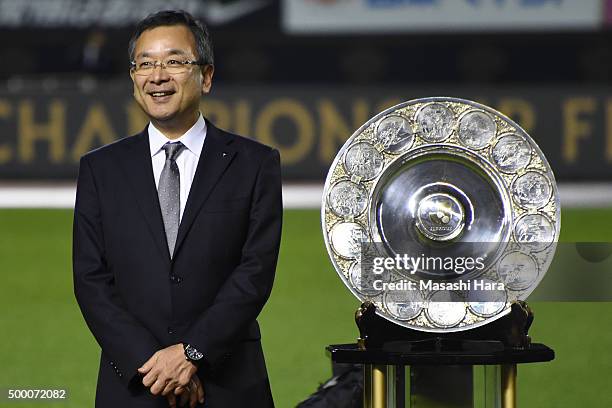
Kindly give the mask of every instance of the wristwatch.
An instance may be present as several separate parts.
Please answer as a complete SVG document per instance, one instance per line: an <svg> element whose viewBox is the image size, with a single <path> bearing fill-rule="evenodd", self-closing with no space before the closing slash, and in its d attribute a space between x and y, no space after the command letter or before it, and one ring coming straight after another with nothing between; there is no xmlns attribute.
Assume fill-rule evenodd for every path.
<svg viewBox="0 0 612 408"><path fill-rule="evenodd" d="M194 347L189 344L185 343L183 343L184 352L186 360L190 361L195 364L198 365L203 362L204 356L201 352L200 352Z"/></svg>

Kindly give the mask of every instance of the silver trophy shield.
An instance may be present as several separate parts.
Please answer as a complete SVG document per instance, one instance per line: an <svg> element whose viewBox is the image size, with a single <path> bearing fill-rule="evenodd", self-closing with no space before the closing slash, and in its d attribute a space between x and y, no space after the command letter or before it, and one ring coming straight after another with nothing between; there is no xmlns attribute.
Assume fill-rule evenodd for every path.
<svg viewBox="0 0 612 408"><path fill-rule="evenodd" d="M494 109L472 101L447 97L433 97L407 101L382 112L365 123L342 146L331 166L325 183L322 204L322 221L324 240L334 268L349 290L362 302L369 301L375 304L378 314L399 325L416 330L435 332L461 331L484 325L508 313L512 302L526 299L543 278L552 260L560 230L560 207L557 186L549 164L536 143L518 124Z"/></svg>

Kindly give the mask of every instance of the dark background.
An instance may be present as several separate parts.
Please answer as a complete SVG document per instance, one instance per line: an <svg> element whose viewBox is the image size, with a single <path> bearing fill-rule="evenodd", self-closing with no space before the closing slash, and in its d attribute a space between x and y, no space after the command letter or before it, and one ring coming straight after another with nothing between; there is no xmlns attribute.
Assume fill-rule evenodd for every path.
<svg viewBox="0 0 612 408"><path fill-rule="evenodd" d="M542 148L559 180L609 180L612 173L612 105L610 84L612 75L612 32L604 25L590 29L524 30L488 30L365 34L288 34L282 25L282 3L270 2L245 15L225 22L209 21L214 43L216 68L212 96L203 98L203 112L222 127L273 144L282 151L285 180L321 181L333 158L329 151L337 151L345 139L366 120L383 109L404 100L430 96L452 96L477 100L501 110L523 126ZM146 122L125 111L132 100L128 71L127 44L133 28L130 24L109 27L91 26L42 26L26 15L22 26L0 28L0 175L5 180L44 179L74 180L79 154L140 130ZM257 123L270 104L283 106L265 135ZM285 106L289 100L311 121L312 135L304 135L295 117L301 113ZM355 104L364 99L368 106L366 118L355 114ZM88 122L91 128L87 141L74 148ZM335 112L339 125L335 133L326 130ZM249 2L237 0L216 2L223 5ZM93 49L98 58L86 58ZM321 113L321 104L328 106L326 113Z"/></svg>

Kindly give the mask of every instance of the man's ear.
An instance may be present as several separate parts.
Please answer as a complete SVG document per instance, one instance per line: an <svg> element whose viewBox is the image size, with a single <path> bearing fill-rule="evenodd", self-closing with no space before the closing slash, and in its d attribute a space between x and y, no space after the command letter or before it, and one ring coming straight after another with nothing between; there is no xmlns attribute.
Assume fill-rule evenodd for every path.
<svg viewBox="0 0 612 408"><path fill-rule="evenodd" d="M212 81L214 73L214 66L209 64L202 67L202 94L207 94L209 93L212 86Z"/></svg>
<svg viewBox="0 0 612 408"><path fill-rule="evenodd" d="M133 70L130 69L129 74L133 84L133 89L132 93L134 97L137 97L137 85L135 79L135 75L133 71Z"/></svg>

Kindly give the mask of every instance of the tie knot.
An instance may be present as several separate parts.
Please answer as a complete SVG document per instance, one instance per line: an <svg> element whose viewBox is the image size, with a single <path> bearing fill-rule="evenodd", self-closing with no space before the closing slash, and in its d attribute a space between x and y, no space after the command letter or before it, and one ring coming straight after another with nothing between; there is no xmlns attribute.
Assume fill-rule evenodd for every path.
<svg viewBox="0 0 612 408"><path fill-rule="evenodd" d="M168 160L175 161L180 152L186 147L180 142L177 142L173 143L167 142L169 143L164 144L162 148L164 149L166 156L166 160Z"/></svg>

